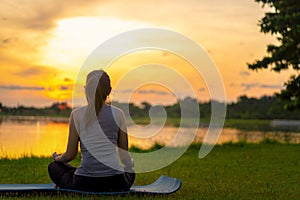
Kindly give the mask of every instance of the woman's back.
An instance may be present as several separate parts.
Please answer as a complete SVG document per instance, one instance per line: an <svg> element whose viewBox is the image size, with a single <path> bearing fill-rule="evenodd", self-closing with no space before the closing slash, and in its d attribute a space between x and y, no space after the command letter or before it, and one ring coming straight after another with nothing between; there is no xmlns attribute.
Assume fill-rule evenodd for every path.
<svg viewBox="0 0 300 200"><path fill-rule="evenodd" d="M76 125L79 129L78 131L80 139L80 145L82 156L82 161L80 167L76 170L75 174L79 175L97 177L103 177L123 173L123 169L120 165L118 161L118 156L116 150L118 138L119 129L126 130L126 125L124 115L122 111L116 107L104 104L101 109L98 116L98 124L93 124L87 131L83 129L83 123L86 121L82 119L85 107L73 111L74 120ZM83 130L86 133L82 134Z"/></svg>

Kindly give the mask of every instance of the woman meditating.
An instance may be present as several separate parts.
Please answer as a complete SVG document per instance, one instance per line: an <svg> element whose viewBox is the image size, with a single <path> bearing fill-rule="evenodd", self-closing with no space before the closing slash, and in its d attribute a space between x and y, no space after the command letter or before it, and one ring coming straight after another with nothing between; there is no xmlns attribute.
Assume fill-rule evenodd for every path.
<svg viewBox="0 0 300 200"><path fill-rule="evenodd" d="M105 103L106 100L111 91L110 79L107 73L102 70L95 70L88 74L86 81L85 89L88 105L73 110L70 117L68 142L66 152L60 155L53 153L54 161L49 164L48 169L49 175L53 182L60 188L64 188L88 191L125 191L130 189L135 179L135 174L133 168L133 161L128 151L128 145L127 128L124 113L119 109ZM67 163L75 158L78 152L78 144L80 144L82 158L80 166L77 168ZM118 157L124 165L120 165Z"/></svg>

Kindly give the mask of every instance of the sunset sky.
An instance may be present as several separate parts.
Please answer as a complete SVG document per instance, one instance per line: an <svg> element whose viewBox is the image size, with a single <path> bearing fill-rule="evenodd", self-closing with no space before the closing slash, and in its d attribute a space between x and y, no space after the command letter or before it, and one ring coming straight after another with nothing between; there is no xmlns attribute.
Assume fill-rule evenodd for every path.
<svg viewBox="0 0 300 200"><path fill-rule="evenodd" d="M138 0L91 0L87 1L79 0L44 0L40 1L32 0L1 0L0 5L0 24L1 28L0 37L0 102L7 106L23 105L40 107L49 105L55 101L63 101L72 102L72 92L77 73L90 53L104 41L116 34L139 28L153 27L170 29L187 36L195 41L205 49L216 65L221 74L226 92L227 102L236 101L239 96L246 95L253 97L259 97L263 95L271 95L280 90L291 73L289 70L279 74L266 69L258 72L248 70L247 63L251 63L265 55L267 44L277 42L272 36L260 33L258 22L269 8L263 8L252 0L213 0L209 1L199 0L150 1ZM178 71L188 80L200 101L205 101L209 99L209 94L207 87L199 74L195 73L189 64L176 56L164 51L143 51L122 56L107 70L111 77L114 88L121 77L134 67L149 63L160 63ZM119 90L115 88L111 98L122 102L130 92L132 102L139 103L143 101L166 104L176 100L169 88L158 84L149 84L135 89L135 79L142 78L138 75L129 80L128 84ZM178 87L180 98L184 98L186 89ZM165 77L162 70L158 77L166 79L172 84L172 77Z"/></svg>

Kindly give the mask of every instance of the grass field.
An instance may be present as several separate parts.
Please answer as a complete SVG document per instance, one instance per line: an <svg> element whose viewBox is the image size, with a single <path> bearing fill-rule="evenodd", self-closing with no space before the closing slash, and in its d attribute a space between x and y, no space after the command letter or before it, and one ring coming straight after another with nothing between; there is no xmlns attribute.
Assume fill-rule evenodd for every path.
<svg viewBox="0 0 300 200"><path fill-rule="evenodd" d="M300 195L300 144L280 144L271 140L266 140L258 144L234 143L228 143L223 145L215 146L213 150L208 156L203 159L199 159L198 155L200 144L195 144L190 147L182 157L169 166L158 171L147 173L137 175L135 184L140 185L148 184L155 180L162 174L178 178L182 180L182 186L179 191L171 195L151 196L126 195L124 196L105 196L105 199L207 199L299 199ZM0 159L0 183L46 183L50 182L47 173L47 165L53 159L49 158L24 158L16 160ZM104 196L83 195L73 194L27 194L23 195L11 194L10 195L0 194L0 198L17 199L100 199ZM78 166L79 158L72 163Z"/></svg>

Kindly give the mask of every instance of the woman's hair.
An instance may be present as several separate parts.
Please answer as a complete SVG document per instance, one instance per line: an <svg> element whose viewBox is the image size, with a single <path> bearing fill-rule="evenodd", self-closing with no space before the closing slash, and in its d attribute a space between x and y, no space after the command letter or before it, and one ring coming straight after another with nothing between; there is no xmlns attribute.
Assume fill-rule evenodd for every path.
<svg viewBox="0 0 300 200"><path fill-rule="evenodd" d="M111 87L110 78L108 74L105 71L101 70L94 70L87 76L87 80L91 79L96 77L98 80L98 82L95 93L95 110L97 117L103 105L104 104L107 98L107 97L110 93L112 88Z"/></svg>

